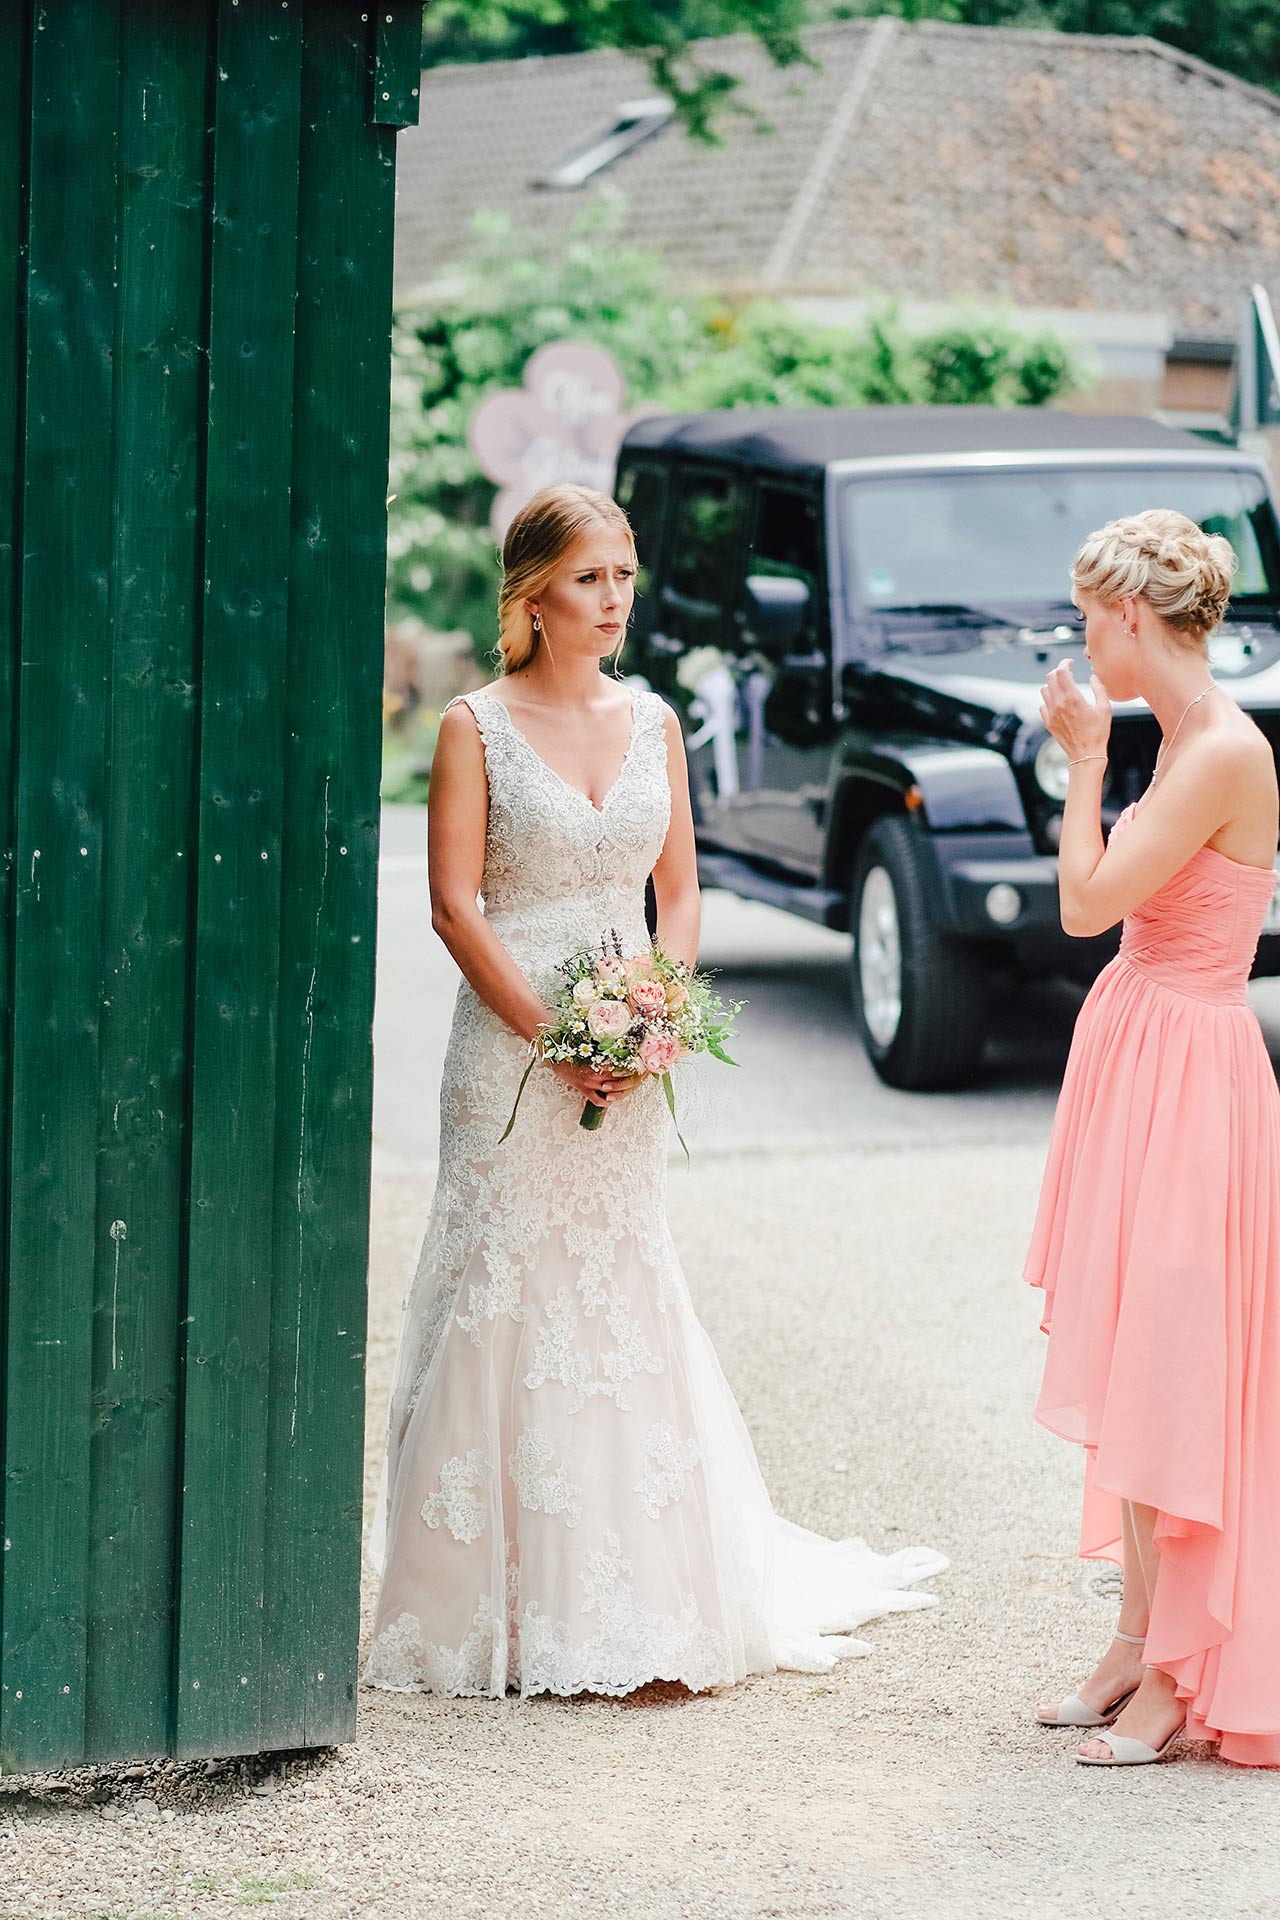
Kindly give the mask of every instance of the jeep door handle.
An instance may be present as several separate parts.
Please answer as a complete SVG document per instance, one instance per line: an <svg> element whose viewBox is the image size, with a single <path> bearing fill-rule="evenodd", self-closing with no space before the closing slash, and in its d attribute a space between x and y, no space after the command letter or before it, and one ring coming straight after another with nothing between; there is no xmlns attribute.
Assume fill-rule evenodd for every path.
<svg viewBox="0 0 1280 1920"><path fill-rule="evenodd" d="M794 671L819 671L827 666L827 656L820 650L815 650L807 653L783 655L781 663L784 669Z"/></svg>
<svg viewBox="0 0 1280 1920"><path fill-rule="evenodd" d="M665 655L675 655L684 651L684 642L674 637L655 631L651 631L648 637L648 644L653 651Z"/></svg>

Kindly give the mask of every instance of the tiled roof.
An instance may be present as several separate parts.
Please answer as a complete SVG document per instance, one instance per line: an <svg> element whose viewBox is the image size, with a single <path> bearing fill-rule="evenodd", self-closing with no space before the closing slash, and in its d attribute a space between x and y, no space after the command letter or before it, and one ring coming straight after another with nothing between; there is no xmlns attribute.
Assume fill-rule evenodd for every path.
<svg viewBox="0 0 1280 1920"><path fill-rule="evenodd" d="M580 206L604 189L627 196L626 240L663 255L674 283L690 290L939 300L962 296L1040 307L1168 313L1179 333L1209 338L1234 336L1242 290L1254 281L1280 284L1280 99L1150 40L861 19L808 30L803 40L817 67L776 68L756 42L741 36L707 48L716 65L736 73L765 126L734 123L722 147L707 148L670 123L577 191L549 191L534 184L584 138L609 124L619 104L654 93L643 63L613 52L437 69L423 77L422 127L400 134L396 293L408 298L464 253L473 212L505 209L531 248L553 247Z"/></svg>

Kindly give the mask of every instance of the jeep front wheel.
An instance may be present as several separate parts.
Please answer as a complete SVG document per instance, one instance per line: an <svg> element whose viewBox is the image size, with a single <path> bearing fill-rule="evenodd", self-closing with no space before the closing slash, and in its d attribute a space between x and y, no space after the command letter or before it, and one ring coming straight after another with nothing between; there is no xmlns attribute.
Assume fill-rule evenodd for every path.
<svg viewBox="0 0 1280 1920"><path fill-rule="evenodd" d="M924 853L915 830L904 818L881 819L868 833L856 861L850 895L853 944L853 994L856 1018L866 1051L880 1079L906 1091L952 1088L971 1078L979 1065L986 1036L990 978L980 952L941 933L931 914Z"/></svg>

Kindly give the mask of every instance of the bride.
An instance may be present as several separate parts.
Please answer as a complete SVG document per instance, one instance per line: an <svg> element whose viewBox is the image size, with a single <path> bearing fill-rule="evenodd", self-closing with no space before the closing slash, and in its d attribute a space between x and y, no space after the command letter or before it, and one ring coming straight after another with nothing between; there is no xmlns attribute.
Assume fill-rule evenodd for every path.
<svg viewBox="0 0 1280 1920"><path fill-rule="evenodd" d="M538 1065L507 1143L499 1142L563 960L615 931L628 952L648 946L644 888L652 875L662 949L693 965L700 913L686 764L678 720L655 693L630 690L600 669L619 654L633 601L636 557L629 523L615 501L575 485L540 492L513 520L503 548L499 681L450 705L442 722L431 782L429 855L433 922L463 974L444 1068L439 1183L404 1321L390 1411L387 1462L372 1551L383 1576L366 1681L377 1687L458 1695L624 1694L658 1678L703 1691L780 1667L819 1671L867 1647L849 1632L876 1614L935 1604L909 1586L947 1566L941 1554L917 1547L882 1559L857 1539L832 1543L775 1516L739 1412L691 1304L663 1211L669 1119L659 1086L565 1065ZM583 1098L607 1109L598 1132L579 1127Z"/></svg>

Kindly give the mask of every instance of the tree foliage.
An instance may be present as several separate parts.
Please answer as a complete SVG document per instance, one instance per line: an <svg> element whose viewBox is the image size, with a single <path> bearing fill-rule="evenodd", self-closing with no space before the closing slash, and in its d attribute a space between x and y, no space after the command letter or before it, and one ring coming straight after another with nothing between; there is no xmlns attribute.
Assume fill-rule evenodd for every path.
<svg viewBox="0 0 1280 1920"><path fill-rule="evenodd" d="M938 19L964 24L1044 28L1079 33L1151 36L1246 79L1280 90L1280 7L1275 0L437 0L426 16L424 51L427 63L580 51L604 45L628 49L648 59L658 87L670 93L698 132L714 132L717 110L732 97L733 84L704 54L696 66L689 53L690 42L750 29L783 62L803 57L798 29L811 22L892 13L909 20Z"/></svg>
<svg viewBox="0 0 1280 1920"><path fill-rule="evenodd" d="M695 59L690 43L750 31L781 65L805 59L798 32L807 19L808 0L434 0L424 19L423 64L576 52L607 47L631 52L647 61L657 90L669 96L695 136L715 140L726 107L736 106L737 81L705 55Z"/></svg>
<svg viewBox="0 0 1280 1920"><path fill-rule="evenodd" d="M937 19L968 25L1050 29L1081 34L1150 36L1251 81L1280 90L1280 10L1273 0L811 0L806 17L810 20L892 13L908 20Z"/></svg>
<svg viewBox="0 0 1280 1920"><path fill-rule="evenodd" d="M566 246L546 260L521 253L506 217L482 217L470 257L446 279L452 291L427 309L400 317L394 340L389 610L392 620L414 615L430 627L468 630L482 653L493 645L498 572L489 513L495 489L476 465L465 435L475 405L495 390L519 387L529 355L551 341L570 338L599 343L619 361L630 400L680 410L740 406L938 402L1042 403L1070 390L1080 377L1068 351L1053 336L1027 336L980 313L953 309L945 325L913 335L892 309L880 310L854 329L817 325L772 302L752 301L737 307L672 297L659 262L617 242L622 207L603 202L584 210Z"/></svg>

